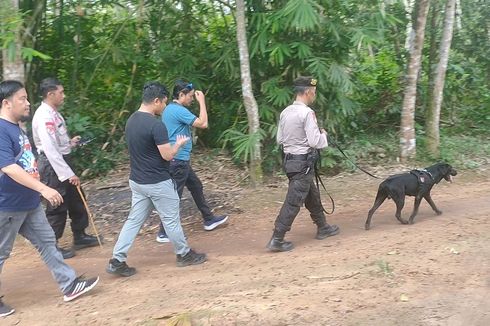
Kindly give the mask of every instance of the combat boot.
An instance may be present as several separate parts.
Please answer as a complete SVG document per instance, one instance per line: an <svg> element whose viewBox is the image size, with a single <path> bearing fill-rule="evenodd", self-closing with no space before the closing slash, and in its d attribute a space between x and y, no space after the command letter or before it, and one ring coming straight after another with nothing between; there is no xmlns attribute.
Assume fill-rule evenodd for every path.
<svg viewBox="0 0 490 326"><path fill-rule="evenodd" d="M97 237L91 235L87 235L84 231L80 231L78 232L74 232L74 249L77 250L98 245L98 242Z"/></svg>
<svg viewBox="0 0 490 326"><path fill-rule="evenodd" d="M327 238L327 237L337 235L339 232L340 231L338 226L336 225L330 225L326 224L326 225L319 227L318 227L316 236L315 238L319 240L321 240Z"/></svg>
<svg viewBox="0 0 490 326"><path fill-rule="evenodd" d="M284 233L280 233L276 231L274 231L273 235L270 241L267 246L267 247L270 251L277 252L281 252L293 250L294 246L292 242L286 241L284 239Z"/></svg>
<svg viewBox="0 0 490 326"><path fill-rule="evenodd" d="M67 249L59 247L60 246L56 245L57 250L62 254L64 260L69 259L75 256L75 251L70 248Z"/></svg>

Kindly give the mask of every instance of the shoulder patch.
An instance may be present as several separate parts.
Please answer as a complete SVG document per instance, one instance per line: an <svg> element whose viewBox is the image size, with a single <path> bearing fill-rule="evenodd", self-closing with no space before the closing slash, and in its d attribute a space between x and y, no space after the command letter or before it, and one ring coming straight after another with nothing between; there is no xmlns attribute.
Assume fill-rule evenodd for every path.
<svg viewBox="0 0 490 326"><path fill-rule="evenodd" d="M312 111L312 115L315 122L316 123L317 123L317 119L316 116L315 111Z"/></svg>
<svg viewBox="0 0 490 326"><path fill-rule="evenodd" d="M51 121L47 121L49 122L45 122L45 126L49 134L54 134L55 132L55 123Z"/></svg>

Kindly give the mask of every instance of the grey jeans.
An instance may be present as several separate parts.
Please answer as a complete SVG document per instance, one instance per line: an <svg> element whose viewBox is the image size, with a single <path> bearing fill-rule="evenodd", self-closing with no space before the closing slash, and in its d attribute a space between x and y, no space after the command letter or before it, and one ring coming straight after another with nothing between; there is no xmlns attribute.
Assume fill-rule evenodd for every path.
<svg viewBox="0 0 490 326"><path fill-rule="evenodd" d="M176 254L184 255L188 253L190 249L184 235L180 220L179 205L180 200L173 181L171 179L155 184L139 184L129 179L129 184L132 191L132 201L130 213L120 233L116 244L113 251L113 257L122 262L126 261L128 252L145 220L147 219L153 209L156 209L164 226L170 241L173 245Z"/></svg>
<svg viewBox="0 0 490 326"><path fill-rule="evenodd" d="M75 271L64 262L62 255L56 247L56 240L53 230L48 222L44 211L40 204L37 208L28 211L8 212L4 212L0 211L0 273L1 273L4 263L12 251L15 239L18 233L29 240L39 252L43 260L51 272L63 293L67 292L76 277Z"/></svg>

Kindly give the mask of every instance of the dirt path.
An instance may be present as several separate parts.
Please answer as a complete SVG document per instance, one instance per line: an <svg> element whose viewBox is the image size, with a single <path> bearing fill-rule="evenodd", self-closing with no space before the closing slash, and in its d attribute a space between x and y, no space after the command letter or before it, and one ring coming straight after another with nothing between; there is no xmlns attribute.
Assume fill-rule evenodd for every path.
<svg viewBox="0 0 490 326"><path fill-rule="evenodd" d="M242 213L234 213L228 226L212 232L202 231L199 222L185 224L191 246L208 253L209 263L182 269L175 267L175 259L170 245L154 243L154 232L143 232L129 255L129 265L137 267L138 273L133 277L126 279L112 277L104 272L116 236L105 231L108 242L102 250L98 248L81 251L69 263L79 271L102 276L100 284L92 294L68 304L63 303L55 284L34 250L22 239L18 240L12 256L7 262L2 273L2 289L6 301L17 309L17 313L0 321L0 325L166 325L171 318L192 321L192 325L482 325L490 325L490 176L488 172L461 173L453 184L442 183L434 188L433 198L445 214L437 217L424 202L413 226L402 226L394 219L394 203L385 203L375 214L370 232L363 229L366 214L372 203L378 183L360 174L329 178L327 182L337 204L336 213L328 219L341 227L341 235L321 241L313 239L315 228L303 208L288 236L297 246L292 252L273 254L265 250L274 220L284 196L286 183L281 181L278 187L265 187L257 191L241 190L237 201ZM412 204L411 199L404 212L408 215Z"/></svg>

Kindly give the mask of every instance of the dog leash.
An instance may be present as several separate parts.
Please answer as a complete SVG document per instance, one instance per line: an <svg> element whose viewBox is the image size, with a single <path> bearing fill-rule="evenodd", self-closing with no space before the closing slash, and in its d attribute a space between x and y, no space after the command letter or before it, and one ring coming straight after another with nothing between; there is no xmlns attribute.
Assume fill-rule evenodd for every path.
<svg viewBox="0 0 490 326"><path fill-rule="evenodd" d="M321 202L322 209L325 214L330 215L334 213L335 209L335 203L333 198L327 190L323 182L319 173L319 166L317 165L321 164L321 155L319 150L317 150L318 156L318 158L314 165L314 169L316 186L320 193L320 189L319 184L321 184L321 185L329 197L332 204L332 209L330 212L326 211L326 210Z"/></svg>
<svg viewBox="0 0 490 326"><path fill-rule="evenodd" d="M320 183L329 197L332 204L332 209L329 213L323 206L323 204L321 204L323 212L325 212L325 214L330 215L334 213L335 209L335 203L333 198L329 193L326 188L319 174L317 169L315 167L315 174L316 184L318 191L320 190L319 185Z"/></svg>
<svg viewBox="0 0 490 326"><path fill-rule="evenodd" d="M359 166L348 157L344 152L341 147L339 147L337 143L330 137L328 137L328 142L333 145L332 146L337 148L344 157L346 159L358 169L368 175L372 177L377 179L381 179L381 178L374 175L364 169Z"/></svg>

